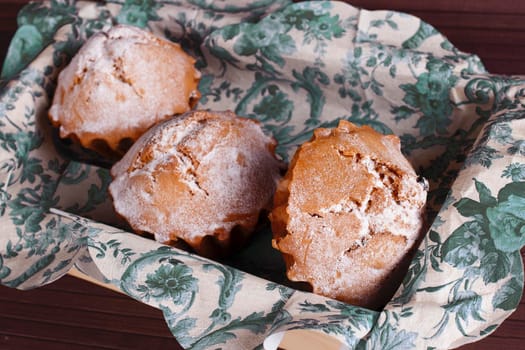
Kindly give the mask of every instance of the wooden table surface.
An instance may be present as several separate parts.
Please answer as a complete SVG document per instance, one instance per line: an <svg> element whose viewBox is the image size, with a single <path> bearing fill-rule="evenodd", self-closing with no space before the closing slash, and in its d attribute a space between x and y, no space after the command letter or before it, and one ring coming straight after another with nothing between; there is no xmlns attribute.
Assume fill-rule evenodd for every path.
<svg viewBox="0 0 525 350"><path fill-rule="evenodd" d="M120 294L72 277L67 276L49 285L35 290L23 292L0 286L0 350L47 349L59 350L64 349L78 350L89 349L182 349L166 327L160 311L147 306ZM397 10L413 14L433 25L450 39L459 49L479 55L490 73L525 75L525 0L419 0L350 0L351 4L369 9L386 9ZM460 348L465 350L512 349L525 349L525 297L521 302L519 309L490 336L476 343ZM16 28L16 14L27 1L17 0L0 0L0 57L3 62L9 41Z"/></svg>

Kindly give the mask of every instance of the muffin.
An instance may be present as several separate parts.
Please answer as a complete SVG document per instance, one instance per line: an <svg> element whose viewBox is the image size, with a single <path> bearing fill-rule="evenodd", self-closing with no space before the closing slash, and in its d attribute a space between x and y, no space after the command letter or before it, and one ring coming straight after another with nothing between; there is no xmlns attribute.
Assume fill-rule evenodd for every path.
<svg viewBox="0 0 525 350"><path fill-rule="evenodd" d="M157 241L170 244L185 243L202 256L222 257L241 247L257 225L261 212L266 216L272 205L272 200L282 169L282 163L275 155L276 140L265 135L257 121L239 117L231 112L198 111L189 112L156 125L143 135L111 170L113 180L109 188L116 212L126 219L134 231L153 234Z"/></svg>
<svg viewBox="0 0 525 350"><path fill-rule="evenodd" d="M367 126L359 127L347 121L341 121L336 129L316 129L313 138L298 149L285 176L279 184L274 199L274 207L270 215L273 234L272 245L283 254L289 280L309 283L315 293L356 305L376 309L381 308L391 299L405 274L414 250L422 236L424 222L423 215L426 198L427 184L419 179L414 170L401 152L399 138L393 135L384 136Z"/></svg>
<svg viewBox="0 0 525 350"><path fill-rule="evenodd" d="M195 60L183 51L178 44L159 38L148 32L132 26L118 25L105 32L99 32L86 41L67 67L59 74L56 91L49 112L49 117L53 125L59 128L59 137L75 139L84 147L105 155L118 158L151 126L173 115L187 112L195 106L200 96L197 87L201 74L194 66Z"/></svg>

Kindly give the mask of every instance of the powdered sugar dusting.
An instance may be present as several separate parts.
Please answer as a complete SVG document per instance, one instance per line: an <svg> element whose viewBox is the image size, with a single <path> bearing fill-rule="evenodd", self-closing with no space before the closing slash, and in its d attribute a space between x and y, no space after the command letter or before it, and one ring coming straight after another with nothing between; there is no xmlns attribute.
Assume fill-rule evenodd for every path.
<svg viewBox="0 0 525 350"><path fill-rule="evenodd" d="M392 136L383 136L369 128L361 128L347 122L342 122L339 127L328 132L324 128L316 132L313 140L303 145L297 153L287 174L276 195L279 200L271 215L275 246L287 255L287 274L293 281L309 281L316 293L363 306L376 307L389 298L397 286L393 283L399 276L396 271L404 264L415 243L419 240L423 224L423 213L426 197L426 187L418 182L417 176L399 150L399 141Z"/></svg>
<svg viewBox="0 0 525 350"><path fill-rule="evenodd" d="M131 226L138 230L154 233L157 240L166 242L177 237L184 239L188 243L198 245L203 236L210 235L226 241L230 231L236 227L253 228L261 210L268 207L278 180L280 163L270 150L275 142L264 134L255 121L236 117L232 112L215 113L196 111L167 121L151 129L132 147L126 156L112 168L113 182L109 188L114 198L116 210L130 222Z"/></svg>
<svg viewBox="0 0 525 350"><path fill-rule="evenodd" d="M101 32L94 35L84 44L68 66L60 73L56 93L49 115L53 123L60 126L61 137L75 134L85 147L89 148L92 141L96 139L105 140L112 149L116 150L120 141L127 138L135 140L152 125L168 116L185 112L190 110L192 101L198 96L197 85L201 74L193 67L194 59L187 55L177 44L155 37L150 33L135 27L119 25L110 29L107 33Z"/></svg>

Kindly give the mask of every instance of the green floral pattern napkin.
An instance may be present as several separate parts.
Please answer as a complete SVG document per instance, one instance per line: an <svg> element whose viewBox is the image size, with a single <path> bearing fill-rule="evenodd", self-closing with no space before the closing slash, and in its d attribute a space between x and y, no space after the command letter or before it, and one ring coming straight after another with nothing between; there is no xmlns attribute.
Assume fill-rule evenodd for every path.
<svg viewBox="0 0 525 350"><path fill-rule="evenodd" d="M187 0L183 1L126 0L101 3L55 1L29 4L19 13L19 27L12 41L2 72L0 103L0 226L0 282L8 286L27 290L54 281L75 267L91 277L113 284L132 297L162 310L169 328L180 343L188 349L230 348L234 349L272 348L272 342L286 330L305 329L330 335L339 340L343 348L372 349L432 349L456 347L489 335L515 310L522 296L523 266L519 250L525 243L525 79L488 74L477 57L460 52L431 26L414 17L396 12L359 10L341 2L319 1L291 4L284 0L228 1ZM60 140L46 118L58 73L90 35L119 23L135 25L177 42L197 58L202 73L200 108L230 109L241 115L261 120L266 132L279 140L278 153L288 161L298 145L309 139L314 128L335 126L340 118L371 126L384 133L394 133L400 136L404 153L420 174L430 181L427 216L429 228L396 295L381 313L296 290L285 278L283 261L270 244L271 234L268 225L261 228L247 248L221 264L132 234L113 212L106 190L111 179L107 167L94 156Z"/></svg>

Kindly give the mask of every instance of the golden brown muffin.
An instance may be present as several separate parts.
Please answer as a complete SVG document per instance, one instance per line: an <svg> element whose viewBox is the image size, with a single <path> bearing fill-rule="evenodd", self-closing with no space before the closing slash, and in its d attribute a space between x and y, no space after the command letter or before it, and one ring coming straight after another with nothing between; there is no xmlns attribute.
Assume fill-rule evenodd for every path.
<svg viewBox="0 0 525 350"><path fill-rule="evenodd" d="M271 209L273 195L280 177L281 163L276 157L274 152L276 141L265 135L257 121L239 117L231 112L192 111L159 124L143 135L111 170L113 180L109 187L116 211L127 220L132 228L138 232L152 233L158 241L168 243L181 239L201 255L210 256L225 255L242 244L257 224L261 211Z"/></svg>
<svg viewBox="0 0 525 350"><path fill-rule="evenodd" d="M358 127L348 121L341 121L336 129L316 129L312 140L302 145L296 153L285 176L279 185L274 198L274 208L270 215L274 235L273 246L282 252L287 266L287 275L290 280L308 282L316 293L353 304L375 309L382 307L393 295L406 272L415 245L421 238L423 223L423 212L426 199L426 184L419 182L416 173L401 152L399 139L394 135L385 136L366 126Z"/></svg>
<svg viewBox="0 0 525 350"><path fill-rule="evenodd" d="M58 83L49 115L52 125L59 127L60 137L76 139L83 147L94 150L105 155L121 156L137 138L153 125L175 114L180 114L188 111L194 107L200 97L197 87L201 74L194 67L195 60L183 51L178 44L159 38L148 32L132 26L118 25L105 32L100 32L92 36L81 48L66 68L59 74Z"/></svg>

